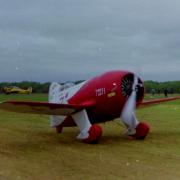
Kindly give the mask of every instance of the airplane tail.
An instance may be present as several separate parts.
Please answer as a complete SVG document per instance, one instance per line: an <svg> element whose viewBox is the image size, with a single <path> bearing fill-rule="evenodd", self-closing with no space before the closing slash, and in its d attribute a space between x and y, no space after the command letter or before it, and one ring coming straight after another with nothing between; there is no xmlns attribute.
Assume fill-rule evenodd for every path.
<svg viewBox="0 0 180 180"><path fill-rule="evenodd" d="M52 82L49 88L48 101L48 102L53 103L58 103L58 90L60 89L61 85L57 83L53 82L53 84Z"/></svg>
<svg viewBox="0 0 180 180"><path fill-rule="evenodd" d="M59 93L61 90L62 86L59 84L54 82L52 83L51 84L49 88L48 101L48 102L53 103L60 103L59 100ZM50 117L50 126L53 127L57 127L65 120L66 116L62 116L52 115Z"/></svg>

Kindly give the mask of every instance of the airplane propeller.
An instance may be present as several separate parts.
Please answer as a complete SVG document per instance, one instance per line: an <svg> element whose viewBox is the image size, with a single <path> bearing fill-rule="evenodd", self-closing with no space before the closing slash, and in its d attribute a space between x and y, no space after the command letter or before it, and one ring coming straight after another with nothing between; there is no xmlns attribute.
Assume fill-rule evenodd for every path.
<svg viewBox="0 0 180 180"><path fill-rule="evenodd" d="M134 81L132 86L132 90L131 94L125 104L121 114L121 118L124 123L125 123L128 128L128 133L133 134L135 133L135 128L138 124L139 123L136 117L135 113L136 103L137 91L138 79L137 75L134 74Z"/></svg>
<svg viewBox="0 0 180 180"><path fill-rule="evenodd" d="M132 91L130 95L125 104L121 114L121 118L124 123L127 127L127 131L126 134L128 135L132 135L139 136L139 135L144 138L147 134L149 131L149 127L148 125L144 123L140 123L137 119L135 113L136 106L136 102L138 87L138 79L137 75L134 74L134 80L132 86ZM138 131L140 132L137 132Z"/></svg>

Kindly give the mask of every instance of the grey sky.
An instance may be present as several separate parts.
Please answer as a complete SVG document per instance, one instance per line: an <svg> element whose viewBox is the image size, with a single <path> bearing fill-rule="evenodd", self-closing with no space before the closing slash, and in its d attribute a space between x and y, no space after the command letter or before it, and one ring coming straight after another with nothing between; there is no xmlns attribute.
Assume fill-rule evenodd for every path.
<svg viewBox="0 0 180 180"><path fill-rule="evenodd" d="M124 69L136 72L145 80L149 79L161 81L172 80L180 80L180 0L158 0L154 1L150 0L37 0L28 1L24 0L0 0L0 78L0 82L5 81L20 81L24 80L33 81L60 81L86 79L108 70L117 69Z"/></svg>

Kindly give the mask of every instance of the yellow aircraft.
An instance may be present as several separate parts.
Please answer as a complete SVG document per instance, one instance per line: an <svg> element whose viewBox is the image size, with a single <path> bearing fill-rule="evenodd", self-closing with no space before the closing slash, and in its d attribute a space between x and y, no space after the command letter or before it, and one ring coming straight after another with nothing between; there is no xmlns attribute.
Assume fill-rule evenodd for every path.
<svg viewBox="0 0 180 180"><path fill-rule="evenodd" d="M32 87L30 87L27 89L22 89L18 87L14 86L7 86L9 87L4 87L3 90L5 94L17 93L18 94L31 94L32 92Z"/></svg>

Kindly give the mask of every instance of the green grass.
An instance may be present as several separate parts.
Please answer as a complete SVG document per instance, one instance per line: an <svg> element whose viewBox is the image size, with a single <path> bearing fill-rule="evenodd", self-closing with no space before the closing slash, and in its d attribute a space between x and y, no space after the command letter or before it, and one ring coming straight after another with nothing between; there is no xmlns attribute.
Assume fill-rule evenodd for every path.
<svg viewBox="0 0 180 180"><path fill-rule="evenodd" d="M43 93L39 94L7 94L9 95L4 94L0 94L0 102L10 100L18 100L33 101L47 101L48 99L48 95L46 94L42 94Z"/></svg>
<svg viewBox="0 0 180 180"><path fill-rule="evenodd" d="M148 137L143 141L134 141L126 139L123 135L125 129L123 125L118 123L117 120L110 122L101 125L103 129L103 135L98 145L93 145L85 144L75 139L76 135L79 133L78 128L65 128L62 134L56 134L49 126L49 121L48 116L42 115L36 115L12 113L0 110L0 168L0 179L25 180L30 179L37 180L41 179L46 180L64 180L68 179L79 180L90 179L88 180L99 179L108 180L114 179L131 180L174 179L179 179L180 177L180 115L180 101L174 101L151 107L137 110L138 119L148 122L151 127L151 131ZM23 99L29 100L46 101L47 95L34 94L30 96L26 95L12 95L8 96L0 95L0 101L5 100L9 98L22 100ZM145 97L149 100L149 95Z"/></svg>

